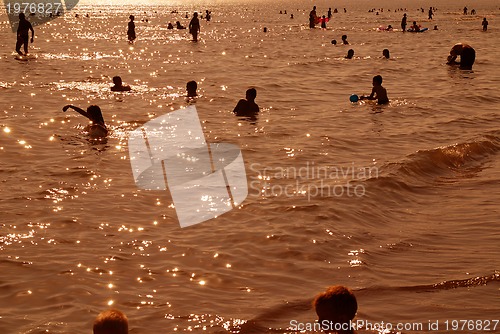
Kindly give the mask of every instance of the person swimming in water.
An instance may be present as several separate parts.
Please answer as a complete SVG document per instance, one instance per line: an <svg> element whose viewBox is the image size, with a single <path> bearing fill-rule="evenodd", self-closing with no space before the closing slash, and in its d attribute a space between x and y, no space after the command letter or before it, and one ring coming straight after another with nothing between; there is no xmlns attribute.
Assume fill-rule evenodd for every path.
<svg viewBox="0 0 500 334"><path fill-rule="evenodd" d="M186 27L182 26L183 25L179 22L181 21L176 21L176 28L179 29L186 29Z"/></svg>
<svg viewBox="0 0 500 334"><path fill-rule="evenodd" d="M390 57L390 54L389 49L384 49L382 55L383 53L383 57L387 59L391 58Z"/></svg>
<svg viewBox="0 0 500 334"><path fill-rule="evenodd" d="M313 306L318 318L318 323L321 324L321 328L324 333L333 334L355 334L352 324L357 312L358 306L356 298L351 290L343 286L331 286L326 291L319 294L313 299Z"/></svg>
<svg viewBox="0 0 500 334"><path fill-rule="evenodd" d="M19 13L19 25L17 30L17 34L16 51L19 55L23 56L28 54L29 38L29 30L32 34L31 39L31 43L35 42L34 41L34 30L30 22L26 18L24 13ZM24 55L21 51L22 46L24 46Z"/></svg>
<svg viewBox="0 0 500 334"><path fill-rule="evenodd" d="M389 100L387 96L387 92L386 90L382 85L382 80L383 82L382 76L378 75L377 75L373 77L372 85L373 84L372 92L371 92L370 96L361 96L360 98L361 100L365 99L369 100L373 100L378 99L377 104L385 104L389 103Z"/></svg>
<svg viewBox="0 0 500 334"><path fill-rule="evenodd" d="M128 334L128 320L126 316L120 311L116 309L112 309L101 312L94 321L93 328L93 334Z"/></svg>
<svg viewBox="0 0 500 334"><path fill-rule="evenodd" d="M353 49L349 49L347 55L346 54L345 59L352 59L354 55L354 51Z"/></svg>
<svg viewBox="0 0 500 334"><path fill-rule="evenodd" d="M128 24L128 29L127 34L129 43L133 43L133 42L136 38L135 25L134 21L134 17L135 16L131 15L129 17L130 20Z"/></svg>
<svg viewBox="0 0 500 334"><path fill-rule="evenodd" d="M89 119L93 123L86 129L91 136L96 137L103 137L107 135L108 131L104 121L100 107L96 105L92 105L88 107L86 111L78 107L71 105L67 105L63 107L63 111L65 112L70 108Z"/></svg>
<svg viewBox="0 0 500 334"><path fill-rule="evenodd" d="M113 79L114 86L111 87L111 91L117 92L130 91L131 89L131 87L127 85L125 86L123 85L122 80L120 76L114 76Z"/></svg>
<svg viewBox="0 0 500 334"><path fill-rule="evenodd" d="M188 99L192 99L196 97L197 97L197 84L195 80L187 82L186 86L187 96Z"/></svg>
<svg viewBox="0 0 500 334"><path fill-rule="evenodd" d="M447 59L447 65L459 65L459 68L465 70L472 70L472 67L475 61L475 51L470 45L463 43L458 43L453 46ZM457 56L460 56L460 62L456 62Z"/></svg>
<svg viewBox="0 0 500 334"><path fill-rule="evenodd" d="M246 91L246 99L240 99L233 111L237 116L251 117L255 117L259 112L259 106L255 102L255 100L257 93L255 88L251 88Z"/></svg>
<svg viewBox="0 0 500 334"><path fill-rule="evenodd" d="M349 43L347 40L347 35L342 35L342 36L341 38L344 45L348 45Z"/></svg>

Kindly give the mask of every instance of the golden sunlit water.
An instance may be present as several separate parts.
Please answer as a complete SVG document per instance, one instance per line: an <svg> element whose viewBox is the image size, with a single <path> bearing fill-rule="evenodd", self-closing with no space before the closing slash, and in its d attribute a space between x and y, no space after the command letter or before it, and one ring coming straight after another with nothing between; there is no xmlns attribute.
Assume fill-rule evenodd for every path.
<svg viewBox="0 0 500 334"><path fill-rule="evenodd" d="M499 319L499 238L500 166L498 28L500 9L497 1L485 0L473 2L478 15L461 15L462 2L438 1L434 3L350 1L336 3L300 1L274 2L228 0L212 2L83 2L63 16L35 28L35 43L30 44L31 58L27 61L14 59L15 35L4 12L0 16L0 333L90 333L95 315L110 306L122 310L129 318L131 333L299 333L289 321L311 322L316 319L310 300L329 285L342 284L352 288L358 299L358 318L378 322L415 322ZM241 147L250 195L229 212L195 226L180 228L170 191L143 191L135 185L128 150L129 132L162 115L195 104L207 143L231 143ZM468 42L477 50L473 71L462 71L445 65L450 48L457 42ZM84 109L91 105L99 105L109 132L105 137L94 136L87 119L72 110L61 111L68 103ZM370 102L350 103L350 94L370 94L373 75L381 74L391 103L382 107ZM256 87L260 114L254 118L238 118L231 112L248 87ZM192 42L187 30L166 29L169 22L187 25L193 11L203 12L212 11L212 21L201 20L199 43ZM325 29L309 29L307 18L313 4L320 14L335 6L339 9ZM409 22L416 20L429 31L419 34L398 32L402 6L407 8ZM135 16L137 41L127 44L127 22L130 14ZM112 78L119 74L131 92L111 92ZM198 82L198 98L186 100L186 83L191 80ZM419 8L438 7L432 22ZM347 33L350 46L330 43ZM491 22L487 32L480 31L483 16ZM378 27L392 24L396 31L378 31ZM384 48L390 49L391 59L381 59ZM356 51L353 59L344 58L350 48ZM384 6L378 15L368 10ZM189 154L178 159L193 160ZM438 332L450 333L442 326Z"/></svg>

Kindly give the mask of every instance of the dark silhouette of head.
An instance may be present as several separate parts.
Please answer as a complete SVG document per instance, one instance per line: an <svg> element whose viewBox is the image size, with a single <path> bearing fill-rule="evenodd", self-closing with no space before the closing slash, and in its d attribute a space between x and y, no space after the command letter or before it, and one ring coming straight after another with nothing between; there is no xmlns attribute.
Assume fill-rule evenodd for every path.
<svg viewBox="0 0 500 334"><path fill-rule="evenodd" d="M197 96L197 85L196 81L189 81L186 86L187 94L188 97L193 97Z"/></svg>
<svg viewBox="0 0 500 334"><path fill-rule="evenodd" d="M352 59L354 55L354 51L353 49L349 49L346 57L348 59Z"/></svg>
<svg viewBox="0 0 500 334"><path fill-rule="evenodd" d="M251 88L246 91L246 99L249 101L254 101L256 97L257 93L257 92L255 88Z"/></svg>
<svg viewBox="0 0 500 334"><path fill-rule="evenodd" d="M389 49L384 49L383 52L383 56L388 59L389 57L390 59L390 54Z"/></svg>
<svg viewBox="0 0 500 334"><path fill-rule="evenodd" d="M19 15L19 19L22 20L26 19L25 18L25 14L24 13L20 13Z"/></svg>
<svg viewBox="0 0 500 334"><path fill-rule="evenodd" d="M383 80L381 75L377 75L373 77L373 83L376 84L381 85Z"/></svg>
<svg viewBox="0 0 500 334"><path fill-rule="evenodd" d="M115 309L111 309L106 311L101 312L97 317L94 322L93 329L93 334L128 334L128 320L126 316L120 311Z"/></svg>
<svg viewBox="0 0 500 334"><path fill-rule="evenodd" d="M334 38L331 42L331 44L336 45L337 43L337 42Z"/></svg>
<svg viewBox="0 0 500 334"><path fill-rule="evenodd" d="M326 291L319 294L314 298L313 305L318 317L318 323L326 320L334 324L339 324L348 323L355 317L357 310L357 302L355 297L351 290L343 286L331 286Z"/></svg>
<svg viewBox="0 0 500 334"><path fill-rule="evenodd" d="M132 14L131 16L130 14L129 19L133 21L135 18Z"/></svg>
<svg viewBox="0 0 500 334"><path fill-rule="evenodd" d="M117 86L122 86L122 80L120 76L114 76L112 80L113 80L113 83Z"/></svg>
<svg viewBox="0 0 500 334"><path fill-rule="evenodd" d="M95 124L105 125L105 124L100 107L96 105L92 105L87 108L87 112L91 121Z"/></svg>

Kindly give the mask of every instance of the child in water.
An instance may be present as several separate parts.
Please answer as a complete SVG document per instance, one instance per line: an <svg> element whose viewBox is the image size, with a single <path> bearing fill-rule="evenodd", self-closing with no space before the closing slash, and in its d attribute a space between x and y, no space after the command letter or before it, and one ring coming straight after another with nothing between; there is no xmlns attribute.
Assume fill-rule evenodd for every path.
<svg viewBox="0 0 500 334"><path fill-rule="evenodd" d="M389 101L386 90L382 85L382 80L383 82L382 76L378 75L373 77L373 83L372 81L373 87L370 96L361 96L360 98L361 100L365 99L372 100L378 99L377 104L387 104Z"/></svg>
<svg viewBox="0 0 500 334"><path fill-rule="evenodd" d="M107 135L108 131L105 124L100 107L96 105L92 105L87 108L87 111L72 105L67 105L62 108L65 113L69 108L71 108L82 115L88 118L91 122L93 123L86 128L90 136L95 137L104 137Z"/></svg>

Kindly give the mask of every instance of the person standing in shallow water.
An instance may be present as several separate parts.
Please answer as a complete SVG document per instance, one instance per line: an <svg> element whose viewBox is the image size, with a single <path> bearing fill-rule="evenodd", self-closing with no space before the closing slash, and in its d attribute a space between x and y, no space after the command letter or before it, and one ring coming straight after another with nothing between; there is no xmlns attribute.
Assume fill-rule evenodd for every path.
<svg viewBox="0 0 500 334"><path fill-rule="evenodd" d="M313 8L310 13L309 16L309 27L312 28L310 29L315 28L315 21L317 16L316 11L316 6L313 6Z"/></svg>
<svg viewBox="0 0 500 334"><path fill-rule="evenodd" d="M19 13L19 25L17 30L17 34L16 51L21 57L23 54L20 50L23 45L24 47L24 55L28 54L29 31L32 31L31 43L35 42L34 41L34 30L31 24L25 17L25 13Z"/></svg>
<svg viewBox="0 0 500 334"><path fill-rule="evenodd" d="M403 32L407 31L406 30L407 22L407 17L406 12L403 16L401 23L401 27Z"/></svg>
<svg viewBox="0 0 500 334"><path fill-rule="evenodd" d="M193 41L196 42L198 41L198 34L200 30L200 23L198 18L198 14L199 13L195 12L189 24L189 31L192 35L193 37Z"/></svg>
<svg viewBox="0 0 500 334"><path fill-rule="evenodd" d="M129 17L130 20L128 24L128 29L127 34L129 43L133 43L136 38L135 25L134 21L134 17L135 16L131 15Z"/></svg>

